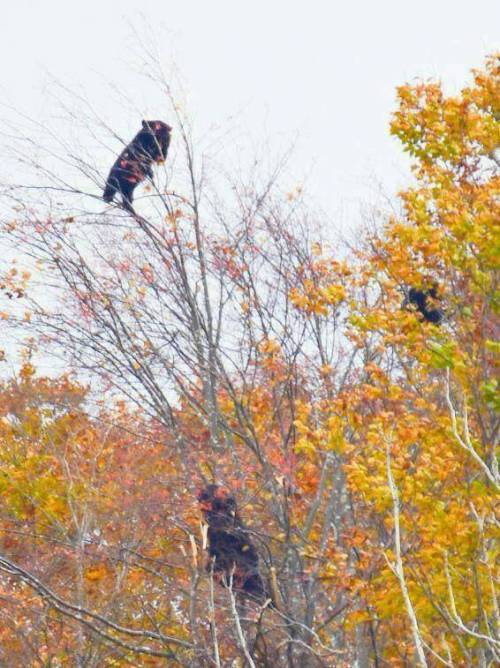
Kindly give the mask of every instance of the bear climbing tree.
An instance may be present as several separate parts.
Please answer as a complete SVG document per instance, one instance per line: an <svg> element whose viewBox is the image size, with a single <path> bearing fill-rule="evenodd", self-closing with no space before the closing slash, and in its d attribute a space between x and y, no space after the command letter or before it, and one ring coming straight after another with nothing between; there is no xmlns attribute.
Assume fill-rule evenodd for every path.
<svg viewBox="0 0 500 668"><path fill-rule="evenodd" d="M161 162L166 159L171 135L171 127L162 121L149 121L143 120L141 130L125 148L114 163L108 176L102 198L107 202L112 202L117 192L121 194L122 205L126 210L135 215L133 207L133 193L136 186L147 178L152 179L153 175L151 166L153 162Z"/></svg>
<svg viewBox="0 0 500 668"><path fill-rule="evenodd" d="M203 489L198 496L199 503L208 526L208 543L210 560L207 566L207 571L212 569L218 581L227 586L232 582L233 589L237 592L263 604L269 597L267 591L259 571L259 559L258 554L250 539L248 530L244 526L238 514L236 501L226 488L212 484Z"/></svg>
<svg viewBox="0 0 500 668"><path fill-rule="evenodd" d="M421 290L413 287L409 289L408 298L408 302L416 307L425 320L434 324L439 325L443 318L443 311L439 308L433 308L432 304L436 302L439 298L437 288L438 287L434 286L427 290Z"/></svg>

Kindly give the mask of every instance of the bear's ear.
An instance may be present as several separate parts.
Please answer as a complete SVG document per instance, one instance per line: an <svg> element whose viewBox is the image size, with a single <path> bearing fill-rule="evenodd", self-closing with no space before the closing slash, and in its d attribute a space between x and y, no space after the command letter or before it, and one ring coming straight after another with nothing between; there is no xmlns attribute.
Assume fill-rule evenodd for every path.
<svg viewBox="0 0 500 668"><path fill-rule="evenodd" d="M143 129L148 130L150 129L149 126L148 122L146 120L142 120L142 125Z"/></svg>

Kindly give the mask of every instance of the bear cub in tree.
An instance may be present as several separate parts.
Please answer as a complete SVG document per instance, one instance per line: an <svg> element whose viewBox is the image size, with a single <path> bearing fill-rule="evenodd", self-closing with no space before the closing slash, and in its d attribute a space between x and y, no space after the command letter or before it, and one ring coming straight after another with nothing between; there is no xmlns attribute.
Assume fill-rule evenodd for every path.
<svg viewBox="0 0 500 668"><path fill-rule="evenodd" d="M213 569L218 581L228 586L232 575L233 590L262 604L269 598L259 571L259 558L256 550L250 540L248 531L244 526L238 514L235 499L226 488L211 483L199 493L198 498L205 519L208 525L208 537L210 561L207 565L207 570L211 570L213 562Z"/></svg>
<svg viewBox="0 0 500 668"><path fill-rule="evenodd" d="M440 299L437 290L437 286L433 286L428 290L422 290L411 287L408 293L408 303L413 304L423 317L423 318L429 322L439 325L443 319L444 315L442 309L436 308L432 308L432 303Z"/></svg>
<svg viewBox="0 0 500 668"><path fill-rule="evenodd" d="M151 166L153 162L161 162L166 159L169 145L172 127L161 121L149 121L143 120L141 130L125 148L114 163L107 179L103 195L103 199L107 202L111 202L117 192L121 194L123 208L135 215L132 204L134 188L146 178L152 179L153 175Z"/></svg>

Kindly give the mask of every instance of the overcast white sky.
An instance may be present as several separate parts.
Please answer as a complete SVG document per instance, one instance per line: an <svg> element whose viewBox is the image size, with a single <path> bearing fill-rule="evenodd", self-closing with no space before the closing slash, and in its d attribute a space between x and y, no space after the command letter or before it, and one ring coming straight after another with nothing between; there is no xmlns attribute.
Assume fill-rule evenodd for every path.
<svg viewBox="0 0 500 668"><path fill-rule="evenodd" d="M309 174L309 183L320 204L340 219L352 215L359 199L369 199L372 177L378 178L390 193L406 181L406 163L396 142L389 137L388 124L397 85L418 77L440 77L452 90L464 84L472 67L481 66L485 55L500 47L500 0L392 0L339 2L315 0L297 2L290 0L93 0L3 0L0 32L1 100L35 115L56 113L49 92L47 72L70 86L83 87L89 100L120 133L134 135L141 120L110 95L103 94L102 80L130 89L145 117L164 117L157 100L149 97L149 87L131 76L130 69L139 62L137 45L132 36L134 25L145 40L151 28L155 33L166 64L173 56L190 90L192 112L200 128L207 128L237 113L240 125L256 135L263 133L281 145L298 136L297 169Z"/></svg>

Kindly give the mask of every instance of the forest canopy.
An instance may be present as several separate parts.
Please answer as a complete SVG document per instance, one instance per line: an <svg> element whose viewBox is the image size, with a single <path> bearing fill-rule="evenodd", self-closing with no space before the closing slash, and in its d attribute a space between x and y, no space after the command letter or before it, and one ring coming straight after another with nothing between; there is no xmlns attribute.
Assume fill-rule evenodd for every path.
<svg viewBox="0 0 500 668"><path fill-rule="evenodd" d="M199 155L188 118L167 87L165 105L176 157L155 169L151 182L138 188L132 213L118 204L95 203L110 165L93 166L71 153L78 186L37 158L32 161L46 185L38 190L4 189L10 212L1 222L2 244L16 252L0 278L1 328L23 342L21 363L0 384L0 666L31 666L237 666L303 668L369 666L492 666L500 664L498 589L498 445L499 427L498 354L500 178L500 58L493 54L457 95L447 95L438 81L401 85L389 130L412 160L412 178L392 210L359 227L355 243L331 243L320 232L331 227L329 219L318 220L301 187L284 189L285 160L269 171L212 177L206 156ZM420 291L441 317L428 319L409 292ZM57 372L49 374L37 368L39 359L53 359ZM171 190L171 170L182 175L183 189ZM2 344L2 365L14 357L10 346Z"/></svg>

